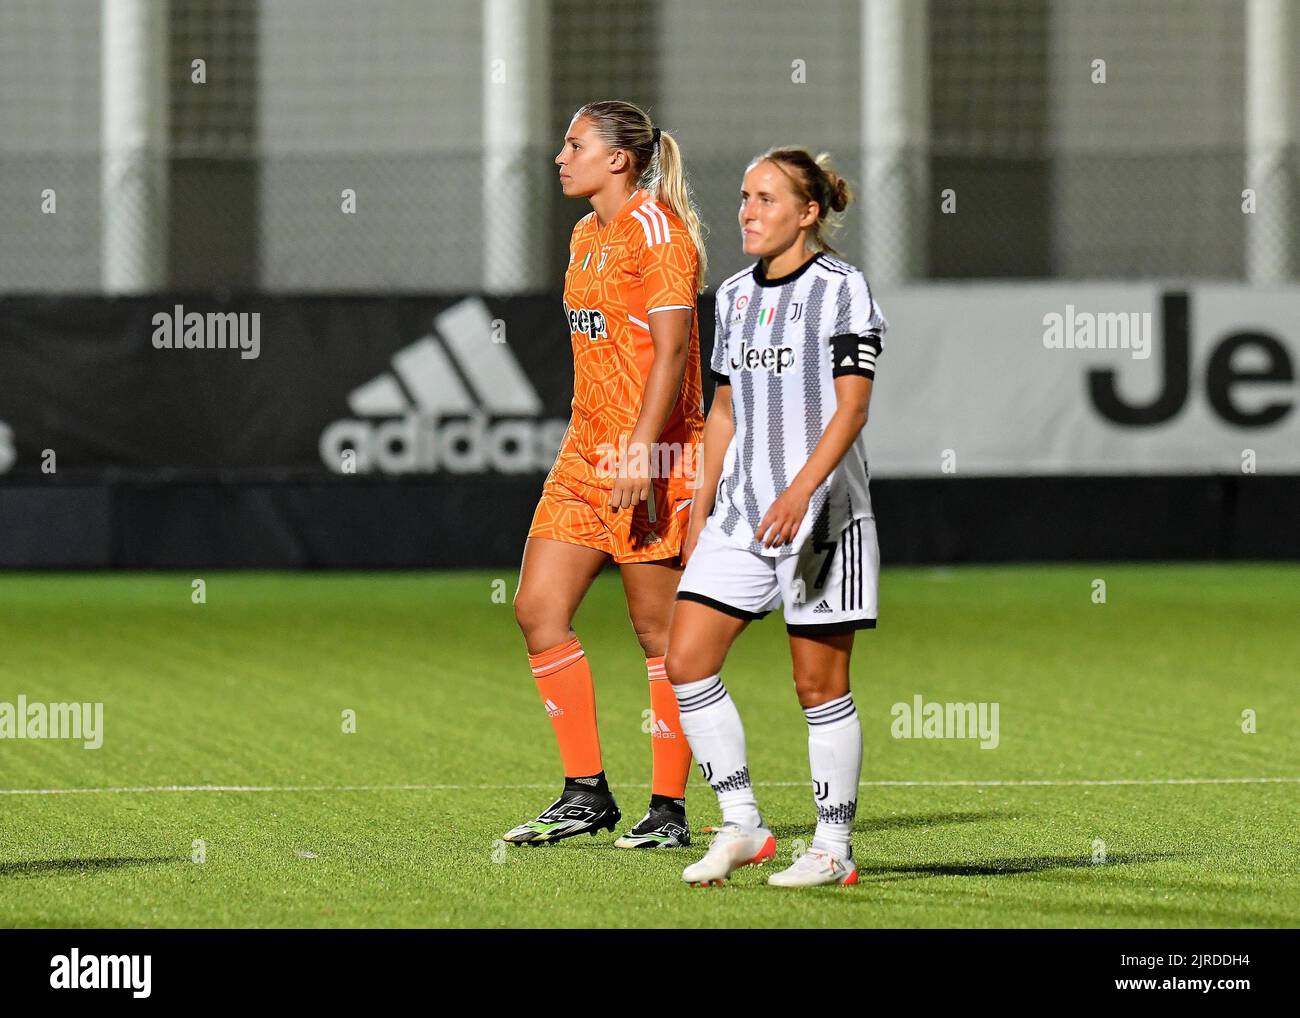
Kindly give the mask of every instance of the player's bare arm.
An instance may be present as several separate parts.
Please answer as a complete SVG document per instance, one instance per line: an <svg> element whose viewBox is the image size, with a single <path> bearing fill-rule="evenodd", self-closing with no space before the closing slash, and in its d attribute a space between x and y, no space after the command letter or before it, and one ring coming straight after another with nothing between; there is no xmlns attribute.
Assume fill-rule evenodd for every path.
<svg viewBox="0 0 1300 1018"><path fill-rule="evenodd" d="M792 541L805 515L811 496L842 460L867 422L873 379L858 375L843 375L835 378L836 409L808 461L768 510L756 531L756 539L769 548Z"/></svg>

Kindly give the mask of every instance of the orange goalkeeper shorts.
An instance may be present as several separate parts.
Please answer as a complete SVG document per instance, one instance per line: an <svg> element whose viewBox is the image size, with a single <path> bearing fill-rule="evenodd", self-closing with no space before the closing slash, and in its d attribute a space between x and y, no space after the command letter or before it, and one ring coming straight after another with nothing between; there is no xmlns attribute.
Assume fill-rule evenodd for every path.
<svg viewBox="0 0 1300 1018"><path fill-rule="evenodd" d="M588 484L569 475L553 470L547 478L528 533L528 537L540 537L593 548L605 552L618 564L657 561L679 556L686 533L691 497L668 500L667 479L652 482L656 520L650 522L647 502L641 502L633 509L624 508L616 511L610 508L611 490Z"/></svg>

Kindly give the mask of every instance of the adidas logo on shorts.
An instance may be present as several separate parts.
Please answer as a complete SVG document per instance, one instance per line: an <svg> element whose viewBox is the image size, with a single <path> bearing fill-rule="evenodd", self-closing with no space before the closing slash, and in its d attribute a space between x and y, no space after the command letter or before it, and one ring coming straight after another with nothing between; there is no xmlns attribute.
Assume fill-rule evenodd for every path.
<svg viewBox="0 0 1300 1018"><path fill-rule="evenodd" d="M832 613L833 611L824 599L817 604L813 610L813 613Z"/></svg>
<svg viewBox="0 0 1300 1018"><path fill-rule="evenodd" d="M671 739L676 739L676 733L662 720L657 720L652 729L652 736L656 738Z"/></svg>

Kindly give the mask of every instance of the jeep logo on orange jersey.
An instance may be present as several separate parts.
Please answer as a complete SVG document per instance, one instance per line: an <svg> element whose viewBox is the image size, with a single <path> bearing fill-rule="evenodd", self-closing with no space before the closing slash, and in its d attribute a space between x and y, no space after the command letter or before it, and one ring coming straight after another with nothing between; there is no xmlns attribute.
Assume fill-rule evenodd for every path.
<svg viewBox="0 0 1300 1018"><path fill-rule="evenodd" d="M601 311L589 309L570 309L566 308L571 333L584 333L593 342L607 335L605 317Z"/></svg>

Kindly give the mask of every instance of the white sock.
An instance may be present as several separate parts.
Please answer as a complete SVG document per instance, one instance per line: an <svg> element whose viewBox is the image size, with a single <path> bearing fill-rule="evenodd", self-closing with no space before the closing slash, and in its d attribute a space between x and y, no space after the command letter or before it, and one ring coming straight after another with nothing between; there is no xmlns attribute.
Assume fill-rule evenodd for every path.
<svg viewBox="0 0 1300 1018"><path fill-rule="evenodd" d="M674 686L680 709L681 726L703 775L717 795L724 823L733 822L750 827L761 826L762 822L754 795L747 764L744 730L737 709L718 674L701 680Z"/></svg>
<svg viewBox="0 0 1300 1018"><path fill-rule="evenodd" d="M828 851L843 859L852 859L851 835L856 810L862 758L862 738L860 722L850 692L841 697L815 707L803 709L809 725L809 758L818 818L812 847Z"/></svg>

